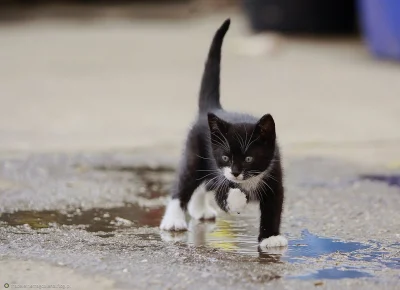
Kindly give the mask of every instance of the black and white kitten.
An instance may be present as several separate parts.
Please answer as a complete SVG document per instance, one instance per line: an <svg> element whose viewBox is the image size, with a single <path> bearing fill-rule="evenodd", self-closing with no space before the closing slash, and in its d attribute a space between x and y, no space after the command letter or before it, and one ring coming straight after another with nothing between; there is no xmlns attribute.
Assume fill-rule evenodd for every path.
<svg viewBox="0 0 400 290"><path fill-rule="evenodd" d="M260 230L258 240L261 247L268 247L287 246L287 239L280 235L280 225L284 194L279 149L276 140L275 124L271 115L267 114L258 119L246 114L229 112L223 110L220 104L220 71L221 49L224 37L229 28L230 21L228 18L217 31L212 42L202 79L199 102L199 112L196 120L188 135L176 182L172 192L172 199L169 203L160 226L162 230L176 231L187 230L185 215L186 209L193 218L207 220L216 218L216 211L207 203L206 192L213 192L218 205L222 210L232 213L240 212L249 201L259 201L261 214L260 223Z"/></svg>

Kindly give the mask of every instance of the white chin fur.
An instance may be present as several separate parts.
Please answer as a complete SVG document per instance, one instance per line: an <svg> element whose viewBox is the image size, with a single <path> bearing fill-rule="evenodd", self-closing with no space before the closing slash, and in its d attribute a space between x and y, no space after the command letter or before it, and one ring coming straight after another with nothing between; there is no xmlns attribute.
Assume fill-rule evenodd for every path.
<svg viewBox="0 0 400 290"><path fill-rule="evenodd" d="M187 224L185 218L185 214L180 205L180 200L178 199L172 199L169 203L166 209L166 211L162 221L160 227L161 230L172 231L183 231L187 230Z"/></svg>
<svg viewBox="0 0 400 290"><path fill-rule="evenodd" d="M285 247L288 245L288 241L287 240L284 236L280 235L276 236L272 236L268 238L261 241L260 246L262 248L266 248L281 247Z"/></svg>
<svg viewBox="0 0 400 290"><path fill-rule="evenodd" d="M223 167L222 170L224 177L230 181L237 183L241 183L245 181L244 178L243 173L242 173L236 177L231 173L231 168L229 167Z"/></svg>
<svg viewBox="0 0 400 290"><path fill-rule="evenodd" d="M234 212L238 213L240 212L246 207L247 203L247 199L245 194L239 189L230 189L228 194L227 201L227 207L229 211L229 212L234 213Z"/></svg>

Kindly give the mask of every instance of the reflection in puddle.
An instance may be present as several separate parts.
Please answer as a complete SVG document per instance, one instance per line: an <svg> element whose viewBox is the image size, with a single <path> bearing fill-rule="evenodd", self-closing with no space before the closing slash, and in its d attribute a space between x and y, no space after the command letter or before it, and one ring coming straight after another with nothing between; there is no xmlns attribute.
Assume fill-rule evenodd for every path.
<svg viewBox="0 0 400 290"><path fill-rule="evenodd" d="M348 269L344 270L340 270L336 268L329 268L331 269L326 269L318 270L317 272L305 275L295 276L289 276L288 279L314 280L329 279L359 278L368 277L374 277L370 274L365 272L360 272L362 271Z"/></svg>
<svg viewBox="0 0 400 290"><path fill-rule="evenodd" d="M332 263L325 263L330 261L337 266L326 268L304 275L287 278L304 279L337 279L350 278L371 277L370 272L387 267L396 269L400 267L399 259L395 257L385 256L388 252L382 251L377 243L365 244L354 242L344 242L337 239L322 237L313 234L305 229L299 239L290 239L288 248L277 248L260 251L256 240L258 235L258 226L257 207L249 206L247 210L238 216L232 216L225 214L221 214L215 223L207 223L191 220L189 224L189 229L188 233L173 234L162 232L160 237L165 241L180 241L196 246L203 246L255 257L259 263L275 263L284 262L305 264L320 261L320 265L326 266ZM358 267L354 266L354 262L362 266L365 261L377 266L374 268Z"/></svg>
<svg viewBox="0 0 400 290"><path fill-rule="evenodd" d="M340 253L350 253L359 250L367 249L369 246L360 243L354 242L343 242L335 239L329 238L325 238L317 236L312 234L305 229L302 233L302 238L297 240L293 240L289 242L290 247L286 260L290 262L298 262L302 259L307 258L315 258L320 256L329 254L337 252Z"/></svg>
<svg viewBox="0 0 400 290"><path fill-rule="evenodd" d="M157 198L167 195L167 184L162 176L166 174L172 175L172 169L163 167L154 168L144 167L99 167L94 170L111 171L130 172L138 177L142 185L136 194L138 197L138 204L125 204L124 206L112 208L95 208L87 210L83 210L77 209L69 212L51 211L19 211L11 213L0 213L0 221L7 225L14 226L29 225L30 228L35 229L47 228L53 225L83 225L88 232L105 232L109 234L98 233L97 236L105 238L114 236L114 234L108 233L122 227L139 227L144 226L157 227L161 220L164 210L162 203Z"/></svg>
<svg viewBox="0 0 400 290"><path fill-rule="evenodd" d="M52 224L63 225L83 225L88 232L111 232L121 227L158 226L164 211L163 207L155 208L144 208L134 204L127 204L126 206L107 209L97 208L83 211L77 210L72 212L64 213L56 211L20 211L12 213L4 213L0 215L0 220L8 225L12 226L29 225L31 229L49 228ZM100 237L109 237L113 235L107 235L103 235L99 234Z"/></svg>

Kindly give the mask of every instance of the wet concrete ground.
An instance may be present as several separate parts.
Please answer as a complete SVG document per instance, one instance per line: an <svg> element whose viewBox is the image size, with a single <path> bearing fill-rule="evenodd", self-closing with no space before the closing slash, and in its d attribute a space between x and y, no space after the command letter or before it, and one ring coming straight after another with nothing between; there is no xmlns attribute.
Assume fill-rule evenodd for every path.
<svg viewBox="0 0 400 290"><path fill-rule="evenodd" d="M190 232L173 234L160 232L158 227L174 173L174 160L161 159L158 165L149 163L140 153L115 153L70 155L58 154L24 155L0 159L1 196L0 255L3 269L10 263L17 263L19 259L41 261L52 267L74 269L77 273L106 279L97 287L136 289L228 288L233 289L257 289L261 287L306 289L322 286L329 288L344 287L370 289L394 289L399 286L400 253L399 212L400 188L392 184L364 178L369 173L353 164L320 158L292 158L287 161L287 194L282 230L289 239L289 248L260 252L256 242L258 222L256 205L250 205L245 213L233 216L221 214L215 223L189 222ZM57 283L72 284L74 280L67 280L61 275ZM10 283L27 283L26 279L14 278ZM395 172L382 170L383 175L396 176Z"/></svg>
<svg viewBox="0 0 400 290"><path fill-rule="evenodd" d="M399 289L400 196L399 182L400 168L400 98L399 65L373 60L359 39L332 39L284 38L273 55L250 56L243 53L245 21L239 13L230 13L176 21L142 21L112 17L78 21L74 19L40 19L0 23L0 286L5 283L69 285L73 289L307 289L318 287L325 289ZM257 218L253 206L239 216L221 215L214 224L190 222L190 232L178 234L161 234L157 226L162 215L185 133L196 111L196 97L205 55L213 32L227 16L232 18L232 25L224 46L222 86L224 108L246 111L259 116L269 112L275 117L286 171L286 199L282 231L290 239L287 251L259 252L256 244Z"/></svg>

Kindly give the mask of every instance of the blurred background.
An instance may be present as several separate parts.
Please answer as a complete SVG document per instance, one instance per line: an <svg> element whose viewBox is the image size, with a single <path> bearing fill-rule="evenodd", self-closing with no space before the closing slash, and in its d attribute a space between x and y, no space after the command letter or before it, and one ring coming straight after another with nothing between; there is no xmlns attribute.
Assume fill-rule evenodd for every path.
<svg viewBox="0 0 400 290"><path fill-rule="evenodd" d="M88 0L76 1L0 0L0 148L3 152L17 150L40 151L112 150L140 148L162 148L178 155L186 131L197 110L197 95L204 62L213 34L226 17L231 17L232 25L223 49L222 102L226 109L245 111L259 115L269 112L276 118L280 140L287 154L325 154L354 158L362 162L390 162L399 156L400 120L400 2L395 0L324 0L158 0L106 1Z"/></svg>

